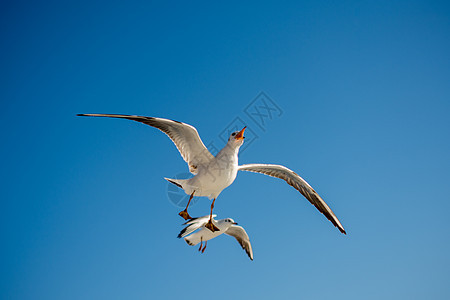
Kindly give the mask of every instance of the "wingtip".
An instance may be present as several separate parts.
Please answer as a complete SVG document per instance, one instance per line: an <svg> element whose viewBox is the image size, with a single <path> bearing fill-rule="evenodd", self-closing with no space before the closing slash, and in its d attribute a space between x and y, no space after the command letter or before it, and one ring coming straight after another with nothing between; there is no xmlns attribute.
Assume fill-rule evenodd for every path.
<svg viewBox="0 0 450 300"><path fill-rule="evenodd" d="M186 228L182 229L184 230L181 230L177 237L178 238L182 238L184 233L186 232Z"/></svg>

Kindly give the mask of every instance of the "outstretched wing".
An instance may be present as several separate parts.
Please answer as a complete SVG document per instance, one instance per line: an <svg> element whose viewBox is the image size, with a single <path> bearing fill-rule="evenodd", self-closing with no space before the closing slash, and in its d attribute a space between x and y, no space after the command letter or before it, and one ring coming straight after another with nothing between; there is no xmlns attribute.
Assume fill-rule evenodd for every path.
<svg viewBox="0 0 450 300"><path fill-rule="evenodd" d="M198 168L210 162L214 157L208 150L202 142L196 129L192 126L187 124L172 120L160 118L140 116L130 115L104 114L79 114L76 116L106 117L127 119L143 123L156 128L163 132L173 141L184 160L188 163L190 172L197 175Z"/></svg>
<svg viewBox="0 0 450 300"><path fill-rule="evenodd" d="M250 259L253 260L253 253L250 241L248 236L246 232L243 227L235 225L230 226L225 232L225 234L232 236L238 241L241 246L246 252Z"/></svg>
<svg viewBox="0 0 450 300"><path fill-rule="evenodd" d="M190 234L203 226L209 221L210 215L206 215L206 216L190 219L182 225L187 225L184 229L183 228L177 237L180 238L184 237ZM218 215L214 214L211 216L214 218Z"/></svg>
<svg viewBox="0 0 450 300"><path fill-rule="evenodd" d="M297 174L291 170L285 167L280 165L262 164L248 164L239 166L239 170L265 174L266 175L282 179L286 181L290 185L296 189L312 204L332 222L342 233L346 234L346 232L341 224L338 219L330 208L312 187L302 178Z"/></svg>

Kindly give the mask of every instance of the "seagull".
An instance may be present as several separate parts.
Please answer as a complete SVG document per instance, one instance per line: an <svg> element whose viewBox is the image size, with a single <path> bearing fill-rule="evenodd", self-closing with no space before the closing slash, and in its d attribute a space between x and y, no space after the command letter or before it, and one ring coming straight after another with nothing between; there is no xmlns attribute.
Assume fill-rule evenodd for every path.
<svg viewBox="0 0 450 300"><path fill-rule="evenodd" d="M229 218L218 220L213 220L216 216L215 213L212 217L212 222L221 230L219 231L212 232L204 226L209 222L211 216L207 215L202 217L191 219L182 225L188 225L179 233L178 238L183 238L189 245L194 246L200 243L199 251L204 252L206 248L208 240L215 238L223 233L234 237L245 251L251 260L253 260L253 252L249 238L243 227L237 225L237 224L233 219ZM203 247L203 242L205 243Z"/></svg>
<svg viewBox="0 0 450 300"><path fill-rule="evenodd" d="M184 190L190 197L186 208L178 214L186 220L192 219L187 211L193 196L205 196L212 200L210 218L205 227L213 231L220 230L212 221L212 216L215 200L223 190L234 182L238 171L246 171L264 174L276 178L282 179L297 190L343 233L347 233L336 216L330 208L314 189L300 176L288 168L281 165L267 164L250 164L238 165L238 152L244 141L244 132L246 127L230 134L227 144L215 157L210 153L201 140L195 127L181 122L168 119L133 115L107 114L78 114L77 116L120 118L139 122L157 128L168 136L173 142L188 165L190 171L194 176L188 179L175 179L165 178L166 180Z"/></svg>

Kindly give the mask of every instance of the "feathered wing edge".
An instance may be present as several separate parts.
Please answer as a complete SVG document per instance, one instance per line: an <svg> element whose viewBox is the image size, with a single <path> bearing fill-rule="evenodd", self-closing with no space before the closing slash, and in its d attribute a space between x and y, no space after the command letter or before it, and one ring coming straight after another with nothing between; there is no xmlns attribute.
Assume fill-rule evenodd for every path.
<svg viewBox="0 0 450 300"><path fill-rule="evenodd" d="M329 220L344 234L346 234L345 230L336 216L330 208L325 202L311 186L301 177L296 173L288 168L280 165L264 164L247 164L239 166L239 171L246 171L264 174L273 177L285 180L288 184L295 188Z"/></svg>
<svg viewBox="0 0 450 300"><path fill-rule="evenodd" d="M199 167L208 163L214 158L203 143L195 127L188 124L173 120L161 118L132 115L112 114L77 114L77 116L98 117L104 117L126 119L142 123L158 129L167 135L175 145L183 158L188 164L190 172L196 175Z"/></svg>
<svg viewBox="0 0 450 300"><path fill-rule="evenodd" d="M181 230L177 237L180 238L184 237L192 233L203 226L207 223L210 217L209 215L208 215L200 217L191 219L184 223L183 225L187 225L186 227ZM212 215L213 219L218 215L214 214Z"/></svg>
<svg viewBox="0 0 450 300"><path fill-rule="evenodd" d="M225 234L229 235L235 238L241 246L246 252L250 259L253 260L253 253L252 248L249 237L244 228L240 226L234 225L230 226L225 232Z"/></svg>

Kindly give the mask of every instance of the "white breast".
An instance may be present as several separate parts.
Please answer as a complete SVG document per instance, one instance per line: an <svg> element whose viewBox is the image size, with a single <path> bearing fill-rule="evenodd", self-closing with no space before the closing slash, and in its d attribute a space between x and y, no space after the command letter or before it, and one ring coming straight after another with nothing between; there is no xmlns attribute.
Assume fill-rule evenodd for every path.
<svg viewBox="0 0 450 300"><path fill-rule="evenodd" d="M190 179L188 183L192 192L195 191L195 196L205 196L211 198L217 198L221 191L233 183L237 175L238 165L237 152L224 148L208 165L198 171L197 175Z"/></svg>

